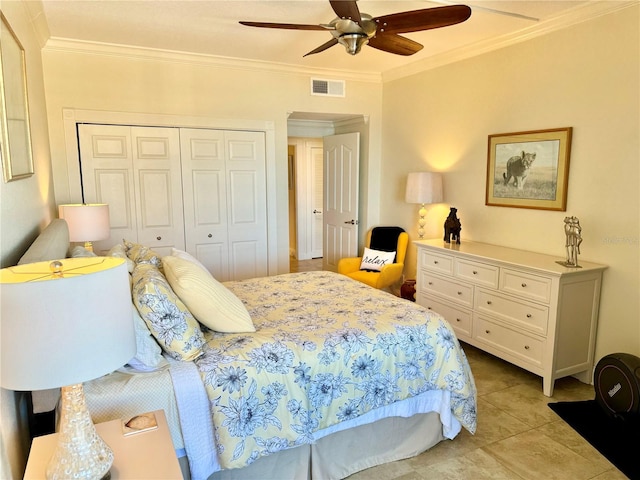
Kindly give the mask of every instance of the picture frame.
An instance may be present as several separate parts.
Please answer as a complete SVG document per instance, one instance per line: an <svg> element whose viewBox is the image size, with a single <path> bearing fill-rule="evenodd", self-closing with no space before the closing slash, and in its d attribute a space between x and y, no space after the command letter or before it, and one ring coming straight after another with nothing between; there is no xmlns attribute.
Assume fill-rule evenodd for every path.
<svg viewBox="0 0 640 480"><path fill-rule="evenodd" d="M4 15L0 12L1 27L0 32L0 155L2 162L4 183L28 177L34 174L27 90L25 52L21 44Z"/></svg>
<svg viewBox="0 0 640 480"><path fill-rule="evenodd" d="M486 205L508 207L562 211L566 211L567 194L572 132L572 127L488 135L488 153L486 187Z"/></svg>

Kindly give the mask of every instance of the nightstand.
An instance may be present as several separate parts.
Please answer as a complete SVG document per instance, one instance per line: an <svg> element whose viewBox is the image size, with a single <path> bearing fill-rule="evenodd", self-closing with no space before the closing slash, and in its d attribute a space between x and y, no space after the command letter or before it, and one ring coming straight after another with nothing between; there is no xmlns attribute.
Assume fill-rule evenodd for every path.
<svg viewBox="0 0 640 480"><path fill-rule="evenodd" d="M183 476L174 450L165 415L163 410L154 411L159 428L127 436L123 435L120 419L97 424L96 429L98 433L114 452L114 462L110 471L112 480L158 480L162 479L171 480L182 480ZM55 447L57 439L57 434L53 434L34 438L32 445L24 478L26 480L41 480L45 478L44 472Z"/></svg>

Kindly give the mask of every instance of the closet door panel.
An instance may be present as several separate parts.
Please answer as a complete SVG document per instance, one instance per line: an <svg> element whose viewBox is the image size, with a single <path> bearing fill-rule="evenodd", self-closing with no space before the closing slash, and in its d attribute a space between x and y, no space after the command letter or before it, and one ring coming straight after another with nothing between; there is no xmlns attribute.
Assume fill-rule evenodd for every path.
<svg viewBox="0 0 640 480"><path fill-rule="evenodd" d="M228 155L226 166L228 189L228 236L231 247L230 270L234 280L268 275L267 258L266 174L265 159L265 136L263 132L249 132L225 131L225 139Z"/></svg>
<svg viewBox="0 0 640 480"><path fill-rule="evenodd" d="M130 127L124 126L80 124L77 127L79 141L81 174L83 181L84 203L105 203L109 205L111 232L110 238L94 243L95 252L102 252L126 238L138 242L138 226L135 211L135 193L133 171L133 158L131 144ZM82 199L73 199L74 202Z"/></svg>
<svg viewBox="0 0 640 480"><path fill-rule="evenodd" d="M136 213L140 224L138 230L138 242L152 248L162 255L169 254L172 247L184 250L184 223L182 201L182 187L180 161L179 133L177 128L143 127L131 127L133 154L134 175L136 186Z"/></svg>
<svg viewBox="0 0 640 480"><path fill-rule="evenodd" d="M217 130L193 129L181 129L180 134L182 165L182 177L184 197L185 237L186 250L193 255L220 281L230 280L227 226L227 185L225 167L225 155L224 132Z"/></svg>

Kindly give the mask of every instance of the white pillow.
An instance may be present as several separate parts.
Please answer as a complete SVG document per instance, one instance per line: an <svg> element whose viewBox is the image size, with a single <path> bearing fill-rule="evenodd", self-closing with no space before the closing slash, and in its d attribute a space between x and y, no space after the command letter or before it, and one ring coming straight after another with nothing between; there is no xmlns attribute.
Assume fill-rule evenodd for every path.
<svg viewBox="0 0 640 480"><path fill-rule="evenodd" d="M204 271L205 270L210 276L211 274L207 268L195 257L185 251L173 248L171 250L171 256L181 258L201 267Z"/></svg>
<svg viewBox="0 0 640 480"><path fill-rule="evenodd" d="M121 258L125 259L129 273L132 273L135 266L135 264L127 255L125 246L122 244L116 244L107 252L106 256L112 257Z"/></svg>
<svg viewBox="0 0 640 480"><path fill-rule="evenodd" d="M361 263L360 270L380 271L384 265L392 264L395 258L396 252L388 252L370 249L365 247Z"/></svg>
<svg viewBox="0 0 640 480"><path fill-rule="evenodd" d="M242 301L203 268L195 263L180 257L171 255L162 258L163 268L167 279L171 287L196 319L202 324L215 331L229 333L254 332L255 328L248 312Z"/></svg>
<svg viewBox="0 0 640 480"><path fill-rule="evenodd" d="M136 355L127 363L136 370L147 371L151 371L159 369L168 363L166 359L162 356L162 351L160 347L153 337L145 322L141 317L136 307L132 304L133 319L136 339Z"/></svg>

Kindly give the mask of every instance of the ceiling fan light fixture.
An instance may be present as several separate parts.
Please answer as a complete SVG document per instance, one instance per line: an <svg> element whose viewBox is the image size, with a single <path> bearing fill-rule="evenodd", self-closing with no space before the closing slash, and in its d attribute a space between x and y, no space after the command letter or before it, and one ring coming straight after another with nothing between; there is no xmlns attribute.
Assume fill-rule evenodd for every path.
<svg viewBox="0 0 640 480"><path fill-rule="evenodd" d="M367 44L369 40L368 36L366 34L352 33L342 35L338 38L338 42L345 47L347 52L352 55L355 55L360 52L362 46Z"/></svg>

